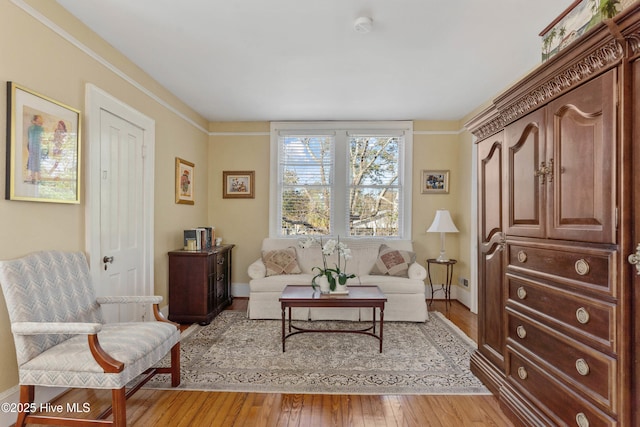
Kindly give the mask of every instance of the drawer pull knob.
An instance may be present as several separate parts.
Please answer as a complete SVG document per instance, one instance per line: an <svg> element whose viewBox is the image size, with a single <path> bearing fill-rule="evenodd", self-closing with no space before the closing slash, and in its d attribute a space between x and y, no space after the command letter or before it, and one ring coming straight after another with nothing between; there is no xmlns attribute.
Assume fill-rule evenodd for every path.
<svg viewBox="0 0 640 427"><path fill-rule="evenodd" d="M523 339L525 338L527 334L526 330L523 326L519 325L516 331L519 338Z"/></svg>
<svg viewBox="0 0 640 427"><path fill-rule="evenodd" d="M588 363L583 359L581 358L577 359L575 365L577 370L580 375L585 376L589 374L590 370Z"/></svg>
<svg viewBox="0 0 640 427"><path fill-rule="evenodd" d="M579 259L575 264L575 270L579 275L583 276L589 273L590 269L589 263L587 261L583 259Z"/></svg>
<svg viewBox="0 0 640 427"><path fill-rule="evenodd" d="M576 317L579 323L583 324L587 324L589 321L590 317L588 311L583 307L581 307L576 310Z"/></svg>
<svg viewBox="0 0 640 427"><path fill-rule="evenodd" d="M517 253L517 258L519 262L524 263L527 261L527 254L523 251L522 250Z"/></svg>
<svg viewBox="0 0 640 427"><path fill-rule="evenodd" d="M527 379L528 375L527 370L523 367L522 366L518 368L517 372L519 377L523 380Z"/></svg>
<svg viewBox="0 0 640 427"><path fill-rule="evenodd" d="M224 257L220 257L217 261L217 264L221 265L224 264L225 260Z"/></svg>
<svg viewBox="0 0 640 427"><path fill-rule="evenodd" d="M584 413L581 412L576 415L576 422L578 426L579 427L589 427L589 421L587 417Z"/></svg>
<svg viewBox="0 0 640 427"><path fill-rule="evenodd" d="M523 287L519 287L517 290L517 295L519 299L525 299L527 296L527 292Z"/></svg>

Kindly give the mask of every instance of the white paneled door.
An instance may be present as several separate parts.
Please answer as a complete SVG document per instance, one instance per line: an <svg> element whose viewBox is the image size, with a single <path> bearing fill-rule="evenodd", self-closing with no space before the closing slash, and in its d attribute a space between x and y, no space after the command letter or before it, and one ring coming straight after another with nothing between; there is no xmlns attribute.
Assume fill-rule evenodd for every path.
<svg viewBox="0 0 640 427"><path fill-rule="evenodd" d="M100 282L101 289L100 294L119 295L144 295L143 252L143 231L142 227L143 215L143 153L144 145L143 130L131 123L102 109L100 118L101 128L100 208L102 272ZM120 322L127 321L141 320L144 312L138 305L108 305L103 307L106 316Z"/></svg>
<svg viewBox="0 0 640 427"><path fill-rule="evenodd" d="M88 143L84 144L88 160L86 176L86 244L92 279L98 296L132 296L153 294L153 272L154 189L155 121L120 101L92 84L87 84L86 98ZM123 322L151 318L150 306L105 304L103 309L107 322Z"/></svg>

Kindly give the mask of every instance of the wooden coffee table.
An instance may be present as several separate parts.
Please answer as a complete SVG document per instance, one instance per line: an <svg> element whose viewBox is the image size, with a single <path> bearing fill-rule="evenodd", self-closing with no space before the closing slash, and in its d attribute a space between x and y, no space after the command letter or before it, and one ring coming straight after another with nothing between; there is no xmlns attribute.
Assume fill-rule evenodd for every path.
<svg viewBox="0 0 640 427"><path fill-rule="evenodd" d="M282 313L282 348L285 353L285 343L287 338L300 333L317 332L358 333L373 336L380 341L379 351L382 352L383 340L384 307L387 298L377 286L357 286L349 287L349 294L322 294L318 291L314 291L311 286L301 285L287 285L283 291L280 298ZM354 307L361 308L371 307L373 311L372 324L364 329L307 329L292 325L291 312L292 307L321 308L319 307L344 308ZM376 308L380 310L379 334L376 334ZM286 316L288 308L288 333L286 329Z"/></svg>

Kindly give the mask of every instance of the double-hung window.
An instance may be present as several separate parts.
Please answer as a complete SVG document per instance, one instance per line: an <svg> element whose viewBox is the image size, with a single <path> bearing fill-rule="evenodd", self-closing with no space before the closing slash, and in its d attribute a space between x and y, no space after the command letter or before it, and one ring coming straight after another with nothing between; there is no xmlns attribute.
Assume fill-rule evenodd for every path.
<svg viewBox="0 0 640 427"><path fill-rule="evenodd" d="M271 126L271 177L270 234L274 237L291 237L309 234L360 237L411 238L411 176L412 122L398 122L274 122Z"/></svg>

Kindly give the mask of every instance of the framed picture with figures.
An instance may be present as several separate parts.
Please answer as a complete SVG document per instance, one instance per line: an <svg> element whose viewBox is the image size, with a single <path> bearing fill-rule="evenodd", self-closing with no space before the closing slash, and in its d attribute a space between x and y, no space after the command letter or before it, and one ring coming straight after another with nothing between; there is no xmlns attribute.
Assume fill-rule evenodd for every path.
<svg viewBox="0 0 640 427"><path fill-rule="evenodd" d="M223 198L255 198L254 185L255 171L223 171Z"/></svg>
<svg viewBox="0 0 640 427"><path fill-rule="evenodd" d="M80 111L12 82L7 82L7 109L8 115L7 128L6 187L5 199L12 200L80 204L81 148L80 134L81 116Z"/></svg>
<svg viewBox="0 0 640 427"><path fill-rule="evenodd" d="M175 203L180 204L185 204L194 205L195 203L194 192L195 174L194 176L195 168L194 163L186 161L186 160L176 157L175 162Z"/></svg>
<svg viewBox="0 0 640 427"><path fill-rule="evenodd" d="M435 193L445 194L449 192L449 170L422 170L421 178L421 182L422 194L426 194Z"/></svg>

